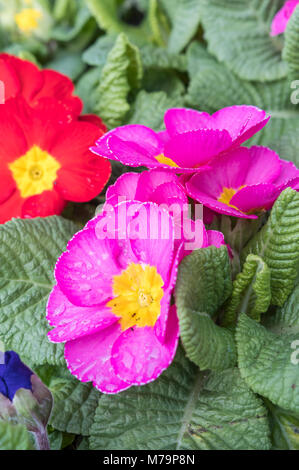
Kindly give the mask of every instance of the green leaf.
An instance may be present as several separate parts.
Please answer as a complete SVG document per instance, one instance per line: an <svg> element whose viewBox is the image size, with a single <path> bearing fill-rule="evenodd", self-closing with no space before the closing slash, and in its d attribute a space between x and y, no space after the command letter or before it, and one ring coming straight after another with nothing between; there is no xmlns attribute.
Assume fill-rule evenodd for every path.
<svg viewBox="0 0 299 470"><path fill-rule="evenodd" d="M219 248L210 247L196 250L190 255L184 258L179 268L176 290L176 303L180 328L180 336L188 358L202 369L221 370L234 366L236 362L236 349L232 332L215 324L211 317L216 313L218 309L229 297L232 288L228 255L226 247Z"/></svg>
<svg viewBox="0 0 299 470"><path fill-rule="evenodd" d="M64 21L56 26L51 32L51 39L54 39L58 41L65 42L69 42L74 40L90 22L91 18L90 10L84 6L80 8L75 16L74 24L69 24ZM94 20L90 26L91 31L92 33L94 29L93 24Z"/></svg>
<svg viewBox="0 0 299 470"><path fill-rule="evenodd" d="M232 295L227 304L225 309L223 321L222 322L223 326L234 326L240 313L245 313L252 318L258 321L260 321L261 314L267 311L269 307L271 298L271 287L270 282L271 274L269 269L265 262L258 256L250 254L249 253L243 266L242 272L238 274L236 279L233 284L233 290Z"/></svg>
<svg viewBox="0 0 299 470"><path fill-rule="evenodd" d="M277 405L292 412L299 413L299 370L297 362L292 360L294 342L298 341L298 330L293 333L279 335L267 330L265 327L253 320L243 313L239 319L236 332L236 337L238 353L238 362L241 375L248 385L254 392L267 398Z"/></svg>
<svg viewBox="0 0 299 470"><path fill-rule="evenodd" d="M138 88L142 75L142 68L139 51L136 47L132 45L124 34L120 34L116 40L115 45L108 55L107 62L102 71L100 83L98 90L98 101L96 110L110 128L115 127L122 124L124 118L130 108L127 98L130 90Z"/></svg>
<svg viewBox="0 0 299 470"><path fill-rule="evenodd" d="M163 69L176 69L180 71L186 71L186 56L182 54L175 54L171 53L166 49L162 47L157 47L152 44L147 44L140 47L140 54L142 63L145 68L151 68L151 67ZM83 61L89 65L94 66L104 66L107 60L108 55L114 45L116 37L115 35L109 34L101 37L83 53Z"/></svg>
<svg viewBox="0 0 299 470"><path fill-rule="evenodd" d="M81 383L73 378L69 377L69 379L52 379L50 383L50 389L54 398L54 406L51 418L50 424L56 429L64 432L87 436L90 434L90 430L101 394L91 384Z"/></svg>
<svg viewBox="0 0 299 470"><path fill-rule="evenodd" d="M219 61L224 63L241 78L247 80L272 81L287 76L287 67L281 58L282 45L279 38L270 38L270 28L271 22L276 12L281 7L281 0L234 0L230 2L226 0L202 0L202 21L209 51L216 56Z"/></svg>
<svg viewBox="0 0 299 470"><path fill-rule="evenodd" d="M273 207L267 224L255 235L242 252L242 256L243 262L249 253L255 254L261 257L270 269L271 273L271 290L272 294L271 303L275 305L282 306L294 287L297 275L299 262L299 193L289 188L282 192Z"/></svg>
<svg viewBox="0 0 299 470"><path fill-rule="evenodd" d="M99 404L91 431L90 445L91 449L118 450L154 450L257 449L270 449L269 432L266 411L261 402L248 388L235 368L218 373L205 374L197 369L179 350L173 363L158 380L145 386L132 388L115 396L103 396Z"/></svg>
<svg viewBox="0 0 299 470"><path fill-rule="evenodd" d="M271 146L274 140L278 140L288 133L299 128L299 114L297 109L291 101L291 95L292 91L288 80L279 80L268 84L256 83L252 83L241 79L231 71L224 66L217 63L208 62L207 57L198 72L192 75L187 97L187 104L202 111L214 112L223 107L235 105L253 105L265 110L272 117L264 129L259 132L251 139L247 143L247 145L267 145ZM196 68L196 64L193 60L193 67ZM284 159L284 154L280 156Z"/></svg>
<svg viewBox="0 0 299 470"><path fill-rule="evenodd" d="M128 124L140 124L148 126L155 130L162 130L164 127L164 115L167 109L174 107L179 107L183 105L183 100L181 96L177 95L168 97L164 91L148 93L143 90L138 93L135 103L132 106L128 120L125 122Z"/></svg>
<svg viewBox="0 0 299 470"><path fill-rule="evenodd" d="M271 433L271 438L273 445L274 450L299 450L299 417L273 405L271 402L266 401L266 405L269 409L270 413L269 413Z"/></svg>
<svg viewBox="0 0 299 470"><path fill-rule="evenodd" d="M161 2L170 18L172 25L172 27L168 43L168 50L173 53L181 52L195 34L198 28L201 17L201 2L198 0L176 0L175 2L172 0L162 0Z"/></svg>
<svg viewBox="0 0 299 470"><path fill-rule="evenodd" d="M299 8L297 7L293 13L287 25L286 30L284 34L285 42L283 52L283 59L287 62L288 66L289 74L290 78L295 80L298 79L299 69L299 53L298 49L299 33Z"/></svg>
<svg viewBox="0 0 299 470"><path fill-rule="evenodd" d="M299 285L297 285L287 300L283 307L277 308L274 315L267 315L263 320L263 324L269 329L273 332L280 335L283 334L294 333L299 332L299 307L298 309L299 301Z"/></svg>
<svg viewBox="0 0 299 470"><path fill-rule="evenodd" d="M29 433L24 426L20 425L14 425L9 422L0 421L0 450L31 450L32 446Z"/></svg>
<svg viewBox="0 0 299 470"><path fill-rule="evenodd" d="M48 327L46 319L46 305L49 294L54 284L53 270L57 259L65 248L68 241L78 229L74 224L60 217L55 217L28 219L29 220L15 219L5 224L0 225L0 317L0 337L4 342L6 349L12 349L30 360L30 364L59 364L64 363L63 352L63 345L51 344L47 338Z"/></svg>

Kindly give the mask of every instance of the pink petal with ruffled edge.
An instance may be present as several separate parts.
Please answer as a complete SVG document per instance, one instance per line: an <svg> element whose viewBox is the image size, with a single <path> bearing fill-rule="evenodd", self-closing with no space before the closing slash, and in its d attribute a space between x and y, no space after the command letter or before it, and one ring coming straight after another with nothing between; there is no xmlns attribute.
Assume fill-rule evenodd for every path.
<svg viewBox="0 0 299 470"><path fill-rule="evenodd" d="M290 0L286 2L285 2L284 6L281 8L275 16L272 22L271 27L271 36L275 36L283 33L284 32L291 17L296 7L299 3L299 0Z"/></svg>
<svg viewBox="0 0 299 470"><path fill-rule="evenodd" d="M121 198L125 197L126 200L136 200L136 192L138 184L141 174L137 173L129 172L120 176L115 183L108 188L106 194L106 202L110 204L114 205L119 203Z"/></svg>
<svg viewBox="0 0 299 470"><path fill-rule="evenodd" d="M213 230L209 230L207 231L207 235L208 241L207 246L214 246L218 248L224 245L225 245L225 241L223 233L218 231Z"/></svg>
<svg viewBox="0 0 299 470"><path fill-rule="evenodd" d="M136 199L142 201L151 201L155 202L153 194L160 186L166 183L179 183L178 177L173 173L163 169L152 169L154 170L144 171L141 173L136 192Z"/></svg>
<svg viewBox="0 0 299 470"><path fill-rule="evenodd" d="M110 159L119 161L126 165L133 166L148 166L152 165L154 167L159 165L153 165L156 160L153 158L161 153L164 145L158 134L148 127L140 125L127 125L115 129L106 134L98 140L95 146L90 149L93 153L106 157Z"/></svg>
<svg viewBox="0 0 299 470"><path fill-rule="evenodd" d="M119 260L121 249L117 240L111 239L98 239L94 228L90 227L83 230L75 235L72 240L68 243L66 252L62 254L57 263L55 269L55 277L60 288L72 303L79 306L93 306L103 303L112 296L112 277L120 272L125 266L120 265Z"/></svg>
<svg viewBox="0 0 299 470"><path fill-rule="evenodd" d="M279 187L280 191L281 191L288 187L295 188L296 188L297 185L299 181L299 171L295 165L291 162L283 160L280 161L281 165L281 171L278 177L274 182L275 186Z"/></svg>
<svg viewBox="0 0 299 470"><path fill-rule="evenodd" d="M92 381L94 386L104 393L117 393L130 387L131 385L117 376L111 363L112 347L122 333L119 323L115 323L109 327L94 334L85 336L66 343L65 348L65 358L69 369L73 375L83 382L87 382Z"/></svg>
<svg viewBox="0 0 299 470"><path fill-rule="evenodd" d="M256 211L260 209L269 209L279 195L280 191L272 184L262 184L247 186L239 190L232 198L230 202L233 205L237 207L240 211L245 212Z"/></svg>
<svg viewBox="0 0 299 470"><path fill-rule="evenodd" d="M53 289L50 295L47 306L47 319L49 324L56 328L48 333L49 340L56 343L68 341L90 334L107 327L116 322L117 319L110 309L104 305L92 307L80 307L72 304L62 292L58 285L53 288Z"/></svg>
<svg viewBox="0 0 299 470"><path fill-rule="evenodd" d="M254 146L249 149L251 162L247 172L244 184L253 185L261 184L270 183L274 182L279 175L281 171L281 162L277 153L270 149L266 147L258 146Z"/></svg>
<svg viewBox="0 0 299 470"><path fill-rule="evenodd" d="M179 173L183 171L192 172L196 171L203 165L207 163L215 156L228 149L232 143L231 137L227 131L223 130L200 129L200 130L187 132L173 136L171 140L165 145L164 152L165 157L169 158L177 164L179 168L174 167L168 168Z"/></svg>
<svg viewBox="0 0 299 470"><path fill-rule="evenodd" d="M138 149L142 149L145 154L155 155L157 151L159 153L163 145L163 141L159 137L152 129L142 125L135 124L133 125L129 125L118 127L103 135L90 150L94 153L111 159L118 160L113 154L110 149L108 143L111 137L115 136L122 141L132 145L133 148Z"/></svg>
<svg viewBox="0 0 299 470"><path fill-rule="evenodd" d="M239 148L225 155L211 163L211 168L194 175L186 184L186 188L189 195L193 198L195 193L203 194L208 197L217 200L222 193L224 187L237 189L244 184L251 162L251 157L249 149L245 148ZM203 203L199 198L194 198L197 200Z"/></svg>
<svg viewBox="0 0 299 470"><path fill-rule="evenodd" d="M233 106L224 108L211 115L207 113L185 108L174 108L167 111L165 115L165 122L168 133L172 136L186 132L202 129L226 130L230 134L231 138L235 145L239 145L243 142L251 137L265 126L270 118L264 111L256 107L252 106L240 105L242 106Z"/></svg>
<svg viewBox="0 0 299 470"><path fill-rule="evenodd" d="M197 186L197 183L193 184L193 177L190 182L188 182L186 186L189 196L196 200L200 202L205 206L212 210L221 214L242 218L256 219L258 217L255 215L250 215L242 213L242 212L227 205L199 190Z"/></svg>
<svg viewBox="0 0 299 470"><path fill-rule="evenodd" d="M166 210L160 209L158 205L151 203L140 204L142 212L141 217L138 213L128 224L128 233L132 234L136 225L138 230L141 230L141 237L134 239L130 237L130 242L132 251L140 263L148 264L148 265L157 267L157 271L161 276L166 287L169 281L170 269L173 262L174 242L174 223L172 218Z"/></svg>
<svg viewBox="0 0 299 470"><path fill-rule="evenodd" d="M220 110L213 114L214 121L217 128L226 129L229 133L234 143L234 147L240 145L262 129L266 125L270 118L265 111L253 106L241 105L234 105L236 106L227 107Z"/></svg>
<svg viewBox="0 0 299 470"><path fill-rule="evenodd" d="M118 377L123 380L127 381L133 385L142 385L150 382L154 380L169 366L173 359L177 348L179 335L179 329L175 306L172 306L169 312L168 318L166 335L163 344L159 341L152 328L148 327L142 328L127 329L113 344L111 362Z"/></svg>

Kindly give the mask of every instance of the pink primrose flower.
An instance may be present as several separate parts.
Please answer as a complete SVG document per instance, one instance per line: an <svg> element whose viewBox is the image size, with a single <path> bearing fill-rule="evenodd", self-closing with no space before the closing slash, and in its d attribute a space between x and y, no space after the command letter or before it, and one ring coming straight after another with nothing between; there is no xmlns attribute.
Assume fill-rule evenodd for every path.
<svg viewBox="0 0 299 470"><path fill-rule="evenodd" d="M91 148L94 153L110 159L119 161L126 165L134 167L144 166L148 168L165 168L179 174L199 172L203 166L207 166L214 158L240 145L264 127L270 118L266 112L255 107L242 105L244 106L233 106L222 109L211 115L205 112L200 112L190 109L179 108L169 109L165 115L166 131L156 132L146 126L138 125L127 125L114 129L97 141L95 146Z"/></svg>
<svg viewBox="0 0 299 470"><path fill-rule="evenodd" d="M176 280L180 246L175 247L173 219L168 212L151 203L144 204L128 201L115 206L114 216L104 212L89 222L85 228L74 236L57 262L55 270L56 284L50 295L47 307L47 318L50 325L55 328L49 332L49 339L53 342L65 342L65 357L69 370L82 382L92 382L102 393L117 393L134 385L142 385L154 380L172 363L178 343L179 329L175 306L171 306L171 296Z"/></svg>
<svg viewBox="0 0 299 470"><path fill-rule="evenodd" d="M190 196L212 210L219 213L242 218L257 218L256 212L270 209L281 192L288 187L299 189L299 171L293 163L281 160L275 152L267 148L257 146L249 148L242 147L234 150L211 164L209 168L193 176L186 183L186 190Z"/></svg>

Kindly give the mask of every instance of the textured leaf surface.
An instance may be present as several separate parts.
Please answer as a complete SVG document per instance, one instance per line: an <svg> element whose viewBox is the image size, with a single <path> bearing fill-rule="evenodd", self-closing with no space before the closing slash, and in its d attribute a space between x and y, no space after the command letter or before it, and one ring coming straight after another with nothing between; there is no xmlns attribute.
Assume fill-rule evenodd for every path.
<svg viewBox="0 0 299 470"><path fill-rule="evenodd" d="M240 377L236 369L206 375L198 370L179 350L173 364L160 378L151 384L140 387L134 387L127 391L115 396L103 396L96 413L94 425L92 427L90 442L91 449L153 450L216 449L266 449L270 447L268 425L266 411L261 402L247 387Z"/></svg>
<svg viewBox="0 0 299 470"><path fill-rule="evenodd" d="M270 420L271 436L274 450L299 450L299 415L293 415L278 407L274 406L271 403L267 402L266 403L270 411L270 415L269 416Z"/></svg>
<svg viewBox="0 0 299 470"><path fill-rule="evenodd" d="M298 79L299 73L299 51L298 47L299 37L299 8L297 7L293 13L289 21L284 35L285 39L285 43L283 51L283 59L287 62L290 78L294 79L294 80Z"/></svg>
<svg viewBox="0 0 299 470"><path fill-rule="evenodd" d="M148 93L142 90L138 94L135 102L131 110L130 116L127 123L131 124L136 123L148 126L156 130L161 130L164 126L164 114L168 108L182 106L183 102L182 97L179 95L168 97L165 92L156 92Z"/></svg>
<svg viewBox="0 0 299 470"><path fill-rule="evenodd" d="M247 257L243 267L242 272L238 274L236 279L233 284L233 290L232 295L226 306L223 323L224 326L231 326L235 324L240 313L245 313L252 318L259 321L261 313L266 312L270 304L271 296L271 286L270 282L271 274L269 269L265 262L258 256L250 254Z"/></svg>
<svg viewBox="0 0 299 470"><path fill-rule="evenodd" d="M20 425L14 425L8 422L0 421L0 450L28 450L32 449L31 441L30 440L30 436L26 428Z"/></svg>
<svg viewBox="0 0 299 470"><path fill-rule="evenodd" d="M51 381L50 386L54 399L54 406L50 424L56 429L65 432L87 436L90 434L90 430L98 403L101 394L90 384L81 383L71 377L69 380L59 379Z"/></svg>
<svg viewBox="0 0 299 470"><path fill-rule="evenodd" d="M170 52L176 53L181 51L185 47L195 34L199 25L201 13L201 2L198 0L163 0L161 2L170 18L172 24L172 28L168 43L168 48Z"/></svg>
<svg viewBox="0 0 299 470"><path fill-rule="evenodd" d="M281 45L279 39L270 37L270 25L275 14L281 6L281 0L235 0L228 2L224 0L202 0L202 21L209 51L217 57L220 62L224 62L227 66L243 79L249 80L272 81L286 76L287 67L281 58Z"/></svg>
<svg viewBox="0 0 299 470"><path fill-rule="evenodd" d="M190 255L184 258L180 266L178 276L176 288L176 303L180 327L180 336L188 357L202 369L221 370L233 366L236 361L236 350L232 332L215 324L211 317L215 314L220 306L229 296L232 289L228 256L226 247L219 248L210 247L200 250L196 250Z"/></svg>
<svg viewBox="0 0 299 470"><path fill-rule="evenodd" d="M102 71L100 83L98 90L98 102L96 109L106 124L111 128L122 124L123 119L130 108L127 99L130 90L138 87L142 76L142 68L139 51L136 47L132 45L124 34L120 34L117 39L114 46L108 55L107 62Z"/></svg>
<svg viewBox="0 0 299 470"><path fill-rule="evenodd" d="M271 272L271 278L272 304L282 306L293 289L297 275L299 260L299 193L289 188L282 192L272 209L270 217L266 225L256 234L243 251L242 256L244 261L248 253L253 253L259 256L265 261Z"/></svg>
<svg viewBox="0 0 299 470"><path fill-rule="evenodd" d="M197 108L203 111L214 112L223 107L237 105L253 105L265 110L271 117L266 127L255 135L252 139L247 142L247 145L267 145L272 146L273 141L278 141L289 132L291 132L299 128L299 115L298 110L291 101L291 96L292 90L287 80L278 80L274 82L265 84L259 83L252 83L248 81L242 80L225 66L218 63L214 63L206 55L205 60L201 62L201 67L190 55L189 70L192 70L191 81L188 92L187 99L187 104L192 107ZM281 158L288 158L281 154L280 154Z"/></svg>
<svg viewBox="0 0 299 470"><path fill-rule="evenodd" d="M240 316L236 334L239 367L241 375L253 391L267 398L277 405L283 408L291 411L297 413L299 412L299 370L298 363L292 361L292 355L294 351L292 347L293 343L298 340L298 332L279 334L269 331L264 327L244 314Z"/></svg>
<svg viewBox="0 0 299 470"><path fill-rule="evenodd" d="M55 216L41 219L13 220L0 226L0 337L4 342L7 349L12 349L29 359L31 364L42 364L46 363L53 364L63 363L63 344L56 345L49 342L47 338L48 325L45 316L46 303L54 282L53 271L57 259L65 248L68 241L78 229L76 225L60 217Z"/></svg>

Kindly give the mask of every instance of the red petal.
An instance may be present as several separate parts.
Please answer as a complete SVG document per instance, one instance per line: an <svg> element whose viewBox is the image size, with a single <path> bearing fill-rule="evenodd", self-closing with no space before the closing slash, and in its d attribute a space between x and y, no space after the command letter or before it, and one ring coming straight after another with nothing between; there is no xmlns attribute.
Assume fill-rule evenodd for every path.
<svg viewBox="0 0 299 470"><path fill-rule="evenodd" d="M10 220L15 217L21 217L22 207L24 199L22 199L18 190L16 190L12 195L11 197L7 199L4 203L0 204L0 223L4 223Z"/></svg>
<svg viewBox="0 0 299 470"><path fill-rule="evenodd" d="M79 117L79 120L82 121L89 122L95 125L100 128L103 132L103 134L102 135L107 132L107 128L105 124L103 122L101 118L96 115L92 114L87 114Z"/></svg>
<svg viewBox="0 0 299 470"><path fill-rule="evenodd" d="M54 215L59 215L63 210L66 204L66 203L54 189L53 191L45 191L38 195L27 198L24 202L22 210L22 217L25 218L40 217L44 217Z"/></svg>
<svg viewBox="0 0 299 470"><path fill-rule="evenodd" d="M55 144L51 150L51 154L61 163L62 167L58 172L58 178L56 182L56 187L59 192L65 199L78 202L85 202L91 200L99 194L109 179L111 172L111 166L108 160L94 155L90 152L89 148L98 139L101 134L101 130L95 126L86 122L82 122L76 121L65 127L64 132L57 137Z"/></svg>
<svg viewBox="0 0 299 470"><path fill-rule="evenodd" d="M6 59L6 54L0 54L0 80L4 83L5 91L5 101L17 95L21 88L19 79L13 67Z"/></svg>
<svg viewBox="0 0 299 470"><path fill-rule="evenodd" d="M51 70L45 70L40 73L42 73L43 81L43 85L39 92L34 97L34 101L36 105L40 99L45 98L54 98L65 105L66 109L73 113L73 114L78 115L82 112L83 106L81 99L79 97L73 96L74 86L71 80L67 77L63 75L58 72Z"/></svg>

